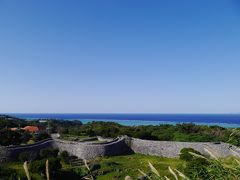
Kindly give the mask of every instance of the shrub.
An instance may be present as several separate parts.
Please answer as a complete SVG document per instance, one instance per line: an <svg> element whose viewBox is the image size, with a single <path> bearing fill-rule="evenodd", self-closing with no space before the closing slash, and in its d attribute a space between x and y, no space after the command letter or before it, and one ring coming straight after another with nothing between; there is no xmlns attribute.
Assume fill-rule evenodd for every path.
<svg viewBox="0 0 240 180"><path fill-rule="evenodd" d="M86 168L82 167L75 167L77 168L72 168L72 170L71 171L81 177L83 177L87 175L88 175L89 172L88 172Z"/></svg>
<svg viewBox="0 0 240 180"><path fill-rule="evenodd" d="M180 159L182 160L189 161L193 160L193 155L192 155L188 152L193 152L193 153L201 155L201 153L197 151L192 148L184 148L180 151L181 155L180 153Z"/></svg>
<svg viewBox="0 0 240 180"><path fill-rule="evenodd" d="M59 150L57 149L51 148L48 148L40 150L40 155L41 159L47 158L54 157L56 158L58 155Z"/></svg>
<svg viewBox="0 0 240 180"><path fill-rule="evenodd" d="M32 136L29 132L25 131L26 132L22 132L21 135L20 140L21 138L21 143L27 143L32 137Z"/></svg>
<svg viewBox="0 0 240 180"><path fill-rule="evenodd" d="M31 156L32 155L28 152L23 152L19 154L18 157L19 161L23 162L28 161L30 160Z"/></svg>
<svg viewBox="0 0 240 180"><path fill-rule="evenodd" d="M62 166L59 159L55 158L49 158L49 165L50 173L56 173L61 170Z"/></svg>
<svg viewBox="0 0 240 180"><path fill-rule="evenodd" d="M200 158L193 158L193 159L188 162L187 161L186 167L184 171L185 174L192 179L210 179L208 174L208 170L209 162L207 160Z"/></svg>
<svg viewBox="0 0 240 180"><path fill-rule="evenodd" d="M21 138L20 140L21 134L18 132L12 131L4 129L1 129L0 132L0 145L4 146L13 145L17 145L21 144Z"/></svg>
<svg viewBox="0 0 240 180"><path fill-rule="evenodd" d="M208 171L207 169L209 165L209 161L205 159L200 157L194 156L188 152L192 152L199 155L203 156L201 153L191 148L184 148L179 152L181 152L180 157L180 159L187 161L187 163L184 172L186 175L192 179L209 179L209 177L207 171Z"/></svg>
<svg viewBox="0 0 240 180"><path fill-rule="evenodd" d="M15 170L8 168L4 167L0 167L0 179L6 180L4 179L8 180L6 179L12 180L13 179L17 179L18 176L16 170Z"/></svg>
<svg viewBox="0 0 240 180"><path fill-rule="evenodd" d="M30 172L37 173L44 173L46 168L45 166L46 164L46 160L44 159L40 160L38 160L31 162L29 166Z"/></svg>
<svg viewBox="0 0 240 180"><path fill-rule="evenodd" d="M41 159L43 160L38 160L31 162L29 168L30 168L30 172L41 174L41 173L45 174L46 166L46 161L47 159ZM62 166L59 160L60 159L54 158L49 158L48 161L49 159L49 171L51 175L55 175L57 173L61 170Z"/></svg>
<svg viewBox="0 0 240 180"><path fill-rule="evenodd" d="M33 140L36 141L40 141L46 139L50 137L47 133L43 132L40 132L42 133L36 134L34 135Z"/></svg>
<svg viewBox="0 0 240 180"><path fill-rule="evenodd" d="M90 171L94 171L100 169L101 167L101 165L96 163L95 164L91 164L90 167Z"/></svg>
<svg viewBox="0 0 240 180"><path fill-rule="evenodd" d="M59 156L62 161L67 164L69 163L69 155L67 151L62 151L64 152L61 152Z"/></svg>

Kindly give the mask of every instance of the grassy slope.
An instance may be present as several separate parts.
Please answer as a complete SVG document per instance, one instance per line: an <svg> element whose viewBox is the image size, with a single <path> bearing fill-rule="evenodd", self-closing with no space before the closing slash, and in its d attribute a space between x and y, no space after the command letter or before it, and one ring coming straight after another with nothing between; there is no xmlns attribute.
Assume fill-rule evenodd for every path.
<svg viewBox="0 0 240 180"><path fill-rule="evenodd" d="M134 154L132 155L122 156L118 156L106 158L101 158L95 161L101 165L101 167L98 171L99 176L98 176L97 180L119 179L124 179L124 177L128 175L136 179L140 174L138 170L139 169L146 173L150 172L149 166L148 165L148 161L152 163L157 170L159 171L160 175L169 175L168 166L181 170L185 164L185 162L178 159L164 158L159 157L155 156L151 156L138 154ZM109 172L105 174L103 172ZM105 175L101 175L102 172Z"/></svg>
<svg viewBox="0 0 240 180"><path fill-rule="evenodd" d="M124 177L128 175L136 179L140 174L137 169L140 169L146 173L150 172L149 166L148 165L148 161L151 162L161 175L169 175L169 171L167 170L168 166L181 170L183 168L181 167L185 165L185 162L178 159L164 158L159 157L155 156L151 156L138 154L131 154L133 155L119 156L100 158L94 160L94 163L98 163L102 167L94 172L98 174L97 179L98 180L120 179L124 179ZM16 163L9 163L8 166L9 167L13 169L17 170L20 177L25 177L25 176L22 163L14 162ZM34 179L39 180L43 178L40 175L31 173L31 177ZM69 165L63 164L63 169L61 170L68 171L73 167Z"/></svg>

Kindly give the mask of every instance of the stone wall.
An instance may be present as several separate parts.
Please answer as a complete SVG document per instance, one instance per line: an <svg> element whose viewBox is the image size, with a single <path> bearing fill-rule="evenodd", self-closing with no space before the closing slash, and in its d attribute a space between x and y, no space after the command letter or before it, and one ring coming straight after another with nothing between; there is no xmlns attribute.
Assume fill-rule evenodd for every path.
<svg viewBox="0 0 240 180"><path fill-rule="evenodd" d="M133 138L131 138L131 144L130 146L132 150L136 153L137 153L160 156L165 157L170 157L174 158L179 156L181 149L186 148L192 148L198 151L203 154L208 155L209 155L206 150L207 149L214 153L217 157L222 157L233 156L231 155L237 156L237 154L233 152L240 152L239 148L235 146L225 143L216 144L207 142L184 142L164 141L156 141L144 140Z"/></svg>
<svg viewBox="0 0 240 180"><path fill-rule="evenodd" d="M92 159L97 157L106 156L110 156L127 154L135 152L136 153L166 157L179 157L180 151L183 148L192 148L202 153L203 154L207 154L205 150L206 148L211 150L216 156L221 157L225 157L238 154L236 152L240 153L240 149L227 143L213 144L215 143L187 142L159 141L143 140L124 136L116 139L112 141L103 143L89 142L76 142L66 141L58 139L49 139L41 141L31 145L0 147L0 162L4 162L8 161L15 160L21 152L29 152L31 156L35 156L41 149L50 147L57 148L61 151L68 151L69 154L76 156L83 159Z"/></svg>
<svg viewBox="0 0 240 180"><path fill-rule="evenodd" d="M42 141L36 143L31 145L14 146L10 146L6 147L0 146L0 162L5 162L12 161L17 159L20 153L24 152L28 152L31 157L33 158L38 154L41 149L48 148L57 148L61 151L66 151L71 155L77 156L78 157L82 159L92 159L97 157L106 156L110 156L127 154L132 152L128 145L125 143L125 139L126 138L122 137L114 140L110 142L99 143L93 142L82 142L66 141L58 139L49 139Z"/></svg>
<svg viewBox="0 0 240 180"><path fill-rule="evenodd" d="M40 150L46 148L55 147L55 143L53 139L45 139L47 140L40 141L34 144L28 145L10 146L5 147L1 146L0 149L0 162L10 161L15 160L17 159L19 154L23 152L28 152L31 157L32 155L32 159L33 158L38 154Z"/></svg>
<svg viewBox="0 0 240 180"><path fill-rule="evenodd" d="M104 143L82 142L72 142L60 140L55 140L56 145L59 149L61 151L68 151L69 154L74 155L80 158L85 159L92 159L97 157L106 156L110 156L127 154L133 152L125 142L125 138L121 137L122 138L118 138L113 141Z"/></svg>

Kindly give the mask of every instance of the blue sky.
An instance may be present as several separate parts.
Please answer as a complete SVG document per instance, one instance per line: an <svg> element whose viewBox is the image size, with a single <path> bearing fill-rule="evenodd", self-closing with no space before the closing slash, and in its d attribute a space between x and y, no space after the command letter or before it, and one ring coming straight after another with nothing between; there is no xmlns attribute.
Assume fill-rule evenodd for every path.
<svg viewBox="0 0 240 180"><path fill-rule="evenodd" d="M0 0L0 112L19 112L92 113L122 113L126 112L135 113L240 113L240 3L235 0L180 0L64 0L43 0L39 1L25 0Z"/></svg>

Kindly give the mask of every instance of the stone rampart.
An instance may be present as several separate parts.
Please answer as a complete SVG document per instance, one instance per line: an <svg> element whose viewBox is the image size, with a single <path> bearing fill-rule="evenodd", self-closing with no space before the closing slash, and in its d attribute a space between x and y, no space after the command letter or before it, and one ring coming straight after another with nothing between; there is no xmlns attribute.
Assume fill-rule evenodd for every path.
<svg viewBox="0 0 240 180"><path fill-rule="evenodd" d="M35 157L40 150L46 148L55 147L55 141L52 139L47 139L38 142L34 144L27 145L11 146L5 146L7 147L1 146L0 149L0 161L3 162L8 161L15 160L17 159L19 154L23 152L28 152L30 156Z"/></svg>
<svg viewBox="0 0 240 180"><path fill-rule="evenodd" d="M203 154L208 155L209 155L207 151L208 149L218 157L237 156L238 156L236 152L240 151L238 147L225 143L220 143L216 144L208 142L185 142L165 141L156 141L144 140L133 138L131 138L131 144L130 146L132 150L136 153L137 153L160 156L165 157L170 157L174 158L179 157L179 156L181 149L186 148L192 148L198 151Z"/></svg>
<svg viewBox="0 0 240 180"><path fill-rule="evenodd" d="M56 145L59 149L61 151L68 151L69 154L74 155L80 158L85 159L92 159L97 157L108 156L120 155L127 154L132 152L128 145L125 142L125 138L121 137L122 138L118 138L110 142L101 143L85 142L72 142L59 140L55 140Z"/></svg>
<svg viewBox="0 0 240 180"><path fill-rule="evenodd" d="M70 154L78 157L82 159L92 159L97 157L108 156L121 155L135 152L148 155L153 155L165 157L173 157L171 158L179 157L180 152L182 148L192 148L204 154L208 154L205 149L210 149L216 156L220 157L235 156L239 156L236 152L240 153L240 149L235 146L225 143L216 144L207 142L184 142L162 141L156 141L144 140L123 136L109 142L82 142L66 141L58 139L48 139L29 145L16 146L12 146L4 147L0 146L0 162L4 162L8 161L15 160L21 152L29 152L30 155L34 157L41 149L53 147L53 148L57 148L61 151L66 151Z"/></svg>

